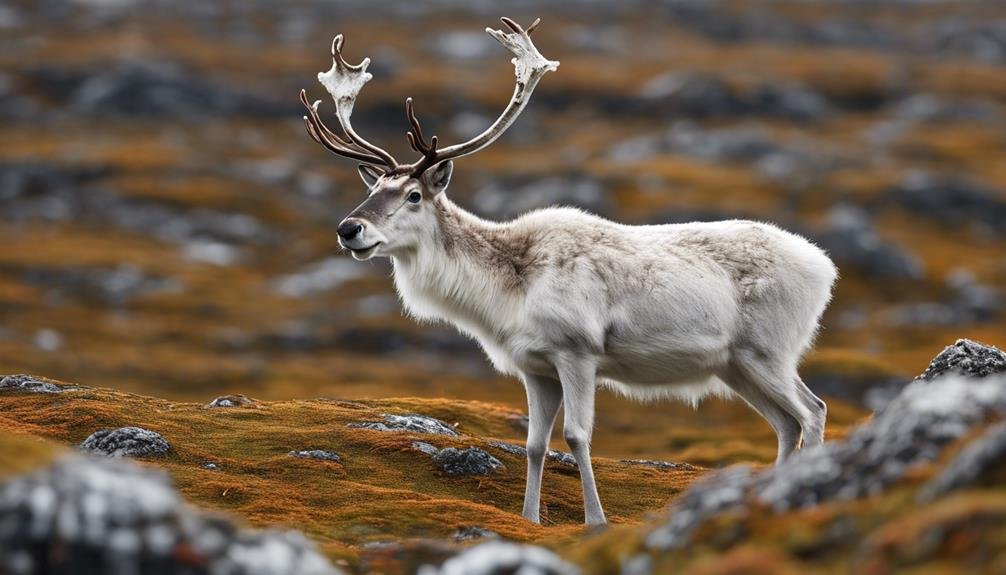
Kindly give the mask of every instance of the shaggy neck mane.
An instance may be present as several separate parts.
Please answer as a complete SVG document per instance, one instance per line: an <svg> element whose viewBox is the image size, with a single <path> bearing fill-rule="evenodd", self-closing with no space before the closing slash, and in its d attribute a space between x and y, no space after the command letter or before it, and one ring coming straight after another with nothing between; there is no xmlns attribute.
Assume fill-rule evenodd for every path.
<svg viewBox="0 0 1006 575"><path fill-rule="evenodd" d="M532 238L529 234L516 232L511 225L484 220L452 203L445 195L441 194L433 200L438 228L426 235L413 251L393 257L395 284L408 312L417 318L429 320L449 320L468 332L499 333L507 331L507 325L523 301L531 259Z"/></svg>

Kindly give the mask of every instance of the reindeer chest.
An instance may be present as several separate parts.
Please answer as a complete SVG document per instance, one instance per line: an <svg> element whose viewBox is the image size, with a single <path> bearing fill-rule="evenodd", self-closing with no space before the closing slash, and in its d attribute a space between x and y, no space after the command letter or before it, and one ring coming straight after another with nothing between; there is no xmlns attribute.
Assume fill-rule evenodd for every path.
<svg viewBox="0 0 1006 575"><path fill-rule="evenodd" d="M407 313L418 320L446 322L477 341L497 370L509 374L516 375L522 372L539 373L551 373L551 366L545 359L545 354L534 337L535 330L523 321L526 315L523 301L501 294L487 293L463 282L457 285L458 289L446 289L446 286L427 283L412 275L405 274L403 269L396 269L395 284ZM473 288L469 291L459 288L466 285Z"/></svg>

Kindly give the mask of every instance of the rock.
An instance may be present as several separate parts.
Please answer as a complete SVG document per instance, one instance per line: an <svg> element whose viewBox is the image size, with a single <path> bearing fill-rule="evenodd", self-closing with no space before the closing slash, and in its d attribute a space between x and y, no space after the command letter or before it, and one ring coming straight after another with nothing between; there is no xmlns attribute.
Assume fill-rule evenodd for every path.
<svg viewBox="0 0 1006 575"><path fill-rule="evenodd" d="M962 18L944 18L924 29L920 35L921 44L937 54L959 57L966 57L994 64L1006 63L1006 23L1000 19L980 20L974 21Z"/></svg>
<svg viewBox="0 0 1006 575"><path fill-rule="evenodd" d="M347 427L369 429L381 431L404 431L416 433L443 435L455 437L460 436L454 429L438 419L417 414L398 415L386 414L383 422L364 422L347 424Z"/></svg>
<svg viewBox="0 0 1006 575"><path fill-rule="evenodd" d="M220 469L220 466L215 463L209 462L201 465L202 468L207 470L216 471Z"/></svg>
<svg viewBox="0 0 1006 575"><path fill-rule="evenodd" d="M998 108L990 101L951 101L945 100L936 95L923 93L910 96L894 104L891 113L896 119L912 122L935 123L969 121L973 122L992 123L1000 121L1002 116Z"/></svg>
<svg viewBox="0 0 1006 575"><path fill-rule="evenodd" d="M158 433L137 427L123 427L116 429L103 429L95 432L83 441L80 447L84 450L92 453L114 457L129 456L133 457L154 456L162 455L168 452L170 447L167 441Z"/></svg>
<svg viewBox="0 0 1006 575"><path fill-rule="evenodd" d="M831 153L824 153L821 146L812 141L800 142L796 144L778 142L762 125L748 124L728 128L706 129L691 120L680 120L673 123L670 129L658 134L630 138L616 143L607 150L607 157L617 163L632 164L665 154L682 155L712 163L740 163L753 165L763 177L782 182L791 187L802 185L839 166L847 165L850 161Z"/></svg>
<svg viewBox="0 0 1006 575"><path fill-rule="evenodd" d="M902 305L889 310L891 324L896 326L913 325L935 325L950 326L994 321L1003 308L1003 297L995 288L978 283L968 270L958 269L950 274L945 282L949 293L945 301L933 301Z"/></svg>
<svg viewBox="0 0 1006 575"><path fill-rule="evenodd" d="M33 338L33 343L37 349L47 352L53 352L57 351L62 347L64 339L61 333L53 329L45 328L36 331Z"/></svg>
<svg viewBox="0 0 1006 575"><path fill-rule="evenodd" d="M481 213L497 219L508 219L538 208L553 206L577 207L601 215L611 214L610 199L599 181L583 175L538 178L528 182L511 182L493 183L477 190L473 199L476 209Z"/></svg>
<svg viewBox="0 0 1006 575"><path fill-rule="evenodd" d="M491 446L511 454L526 457L527 454L526 447L496 440L491 440L487 443ZM549 449L546 453L546 458L563 464L575 467L577 466L575 458L571 453L554 450Z"/></svg>
<svg viewBox="0 0 1006 575"><path fill-rule="evenodd" d="M689 488L671 507L672 513L668 522L651 531L645 538L645 545L648 549L655 550L679 549L688 544L692 533L701 523L717 514L741 505L747 497L747 491L753 480L753 472L748 466L735 466L714 474L710 477L701 480Z"/></svg>
<svg viewBox="0 0 1006 575"><path fill-rule="evenodd" d="M694 470L698 468L688 463L682 463L662 461L641 459L635 459L631 460L627 459L622 459L621 462L632 465L650 467L662 470Z"/></svg>
<svg viewBox="0 0 1006 575"><path fill-rule="evenodd" d="M124 264L113 267L88 268L84 267L33 267L25 268L21 275L25 282L46 289L48 298L53 302L70 297L84 301L117 306L126 305L139 296L177 292L183 287L178 280L151 275L132 265Z"/></svg>
<svg viewBox="0 0 1006 575"><path fill-rule="evenodd" d="M984 477L1002 469L1006 458L1006 421L992 426L981 436L970 443L946 465L941 473L927 483L920 492L919 501L928 502L952 491L971 486Z"/></svg>
<svg viewBox="0 0 1006 575"><path fill-rule="evenodd" d="M645 83L638 93L639 100L655 105L662 112L672 116L697 118L728 117L748 115L791 119L807 121L823 119L831 114L830 105L820 94L799 85L774 82L758 84L747 89L732 85L715 75L675 71L655 76Z"/></svg>
<svg viewBox="0 0 1006 575"><path fill-rule="evenodd" d="M103 185L103 179L112 173L109 168L71 169L45 164L28 163L24 164L0 164L0 217L9 222L68 222L99 226L113 226L184 246L200 242L213 242L225 245L267 245L278 237L276 232L251 215L200 208L191 208L160 201L121 197Z"/></svg>
<svg viewBox="0 0 1006 575"><path fill-rule="evenodd" d="M832 209L829 220L829 227L818 239L836 258L850 261L870 274L893 277L919 278L922 274L921 265L916 257L894 247L884 244L875 230L868 212L861 208L849 205L839 205Z"/></svg>
<svg viewBox="0 0 1006 575"><path fill-rule="evenodd" d="M917 377L922 380L932 380L945 375L954 374L970 377L983 378L993 375L1006 373L1006 353L993 346L986 345L967 339L959 339L952 345L947 347L936 356L922 374Z"/></svg>
<svg viewBox="0 0 1006 575"><path fill-rule="evenodd" d="M0 390L11 390L22 391L30 393L60 393L72 388L65 388L50 382L40 380L30 375L22 374L3 376L0 380Z"/></svg>
<svg viewBox="0 0 1006 575"><path fill-rule="evenodd" d="M256 401L244 395L238 394L230 395L217 397L205 406L207 408L226 408L243 407L255 405Z"/></svg>
<svg viewBox="0 0 1006 575"><path fill-rule="evenodd" d="M668 151L712 162L724 161L729 162L749 162L758 160L772 153L777 153L781 149L773 140L769 134L759 127L751 125L713 130L705 130L693 122L687 121L678 121L673 124L666 137Z"/></svg>
<svg viewBox="0 0 1006 575"><path fill-rule="evenodd" d="M420 568L416 575L505 575L509 574L534 575L575 575L580 573L579 569L559 557L552 552L542 547L498 541L491 541L471 548L448 560L438 568L427 564Z"/></svg>
<svg viewBox="0 0 1006 575"><path fill-rule="evenodd" d="M498 48L493 40L486 34L482 32L474 32L465 30L439 32L428 41L428 48L437 55L450 59L459 61L484 59L496 55Z"/></svg>
<svg viewBox="0 0 1006 575"><path fill-rule="evenodd" d="M292 104L271 101L209 82L206 78L173 62L161 60L129 60L103 64L98 67L81 71L58 68L38 68L28 71L26 75L33 87L55 102L75 113L89 116L199 118L227 115L259 117L280 117L296 112Z"/></svg>
<svg viewBox="0 0 1006 575"><path fill-rule="evenodd" d="M814 240L840 263L847 263L855 266L870 276L884 278L920 279L923 274L923 266L918 258L903 248L884 242L876 232L868 213L864 209L849 205L839 205L832 209L829 218L829 227L823 232L816 234Z"/></svg>
<svg viewBox="0 0 1006 575"><path fill-rule="evenodd" d="M546 453L546 458L571 467L577 467L577 463L574 456L571 453L554 450L548 450Z"/></svg>
<svg viewBox="0 0 1006 575"><path fill-rule="evenodd" d="M412 448L425 454L433 456L437 454L441 450L433 445L426 442L418 441L414 441L410 444Z"/></svg>
<svg viewBox="0 0 1006 575"><path fill-rule="evenodd" d="M494 531L480 527L474 526L469 526L460 528L452 534L452 539L457 542L464 542L482 539L497 539L501 536Z"/></svg>
<svg viewBox="0 0 1006 575"><path fill-rule="evenodd" d="M494 447L510 454L519 456L526 457L526 448L519 445L496 440L491 440L487 443L492 447Z"/></svg>
<svg viewBox="0 0 1006 575"><path fill-rule="evenodd" d="M972 273L966 269L960 268L948 274L945 283L952 293L951 304L957 311L959 315L973 322L983 322L991 320L1003 310L1003 299L1001 293L996 288L978 283Z"/></svg>
<svg viewBox="0 0 1006 575"><path fill-rule="evenodd" d="M289 451L288 456L300 458L305 458L337 462L341 462L341 457L336 453L329 451L315 449L311 450Z"/></svg>
<svg viewBox="0 0 1006 575"><path fill-rule="evenodd" d="M1006 193L978 183L951 177L933 175L925 172L914 171L908 173L899 183L885 193L885 198L892 203L939 222L957 226L972 224L980 226L993 233L1001 235L1006 233Z"/></svg>
<svg viewBox="0 0 1006 575"><path fill-rule="evenodd" d="M226 519L203 514L185 506L164 472L120 460L109 460L75 455L61 458L48 468L10 480L0 488L0 572L51 575L68 573L225 573L232 575L338 575L335 568L299 533L271 531L253 532L237 528Z"/></svg>
<svg viewBox="0 0 1006 575"><path fill-rule="evenodd" d="M346 257L331 257L309 265L297 272L278 278L272 282L272 289L277 293L286 297L299 298L335 290L347 282L363 277L369 274L367 266L354 265L358 263Z"/></svg>
<svg viewBox="0 0 1006 575"><path fill-rule="evenodd" d="M462 450L452 447L448 447L438 451L433 457L447 475L453 476L490 475L495 471L504 467L500 461L480 448L472 447Z"/></svg>
<svg viewBox="0 0 1006 575"><path fill-rule="evenodd" d="M753 501L778 513L821 504L830 501L860 498L881 492L916 466L939 458L947 445L967 435L990 418L1006 416L1006 376L970 378L951 374L930 380L921 378L906 386L896 398L869 421L856 428L845 440L829 442L820 447L801 451L779 466L756 474L744 467L727 469L692 487L673 505L670 520L647 535L646 544L650 550L673 549L687 545L695 528L714 515L732 510L741 511ZM995 365L1001 360L1001 352L993 353L985 347L980 353ZM950 351L947 359L967 355L969 362L960 361L957 365L973 363L973 353ZM986 365L967 372L977 375L995 373L994 369ZM949 369L937 368L933 373L945 373ZM985 456L975 456L977 462Z"/></svg>

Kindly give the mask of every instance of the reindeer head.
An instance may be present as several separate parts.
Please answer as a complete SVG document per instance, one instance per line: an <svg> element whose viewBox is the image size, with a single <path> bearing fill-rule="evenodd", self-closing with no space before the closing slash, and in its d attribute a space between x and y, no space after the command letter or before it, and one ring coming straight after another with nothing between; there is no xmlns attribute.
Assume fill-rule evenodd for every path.
<svg viewBox="0 0 1006 575"><path fill-rule="evenodd" d="M424 234L436 233L436 218L431 205L446 189L452 173L453 159L477 152L498 139L514 122L526 105L533 90L544 74L557 68L560 63L545 59L531 41L529 35L538 24L538 19L526 30L505 16L502 21L510 32L485 28L488 33L514 54L516 85L510 101L502 113L484 132L465 142L440 148L437 136L426 139L414 111L411 97L406 100L406 114L412 128L405 134L413 150L421 154L420 158L410 164L400 164L386 151L362 138L351 126L351 113L358 93L373 76L366 71L370 61L367 57L358 65L349 65L342 56L343 36L336 36L332 44L333 65L329 71L317 75L332 97L336 107L336 115L344 135L340 136L325 126L318 114L319 101L309 103L305 92L301 90L300 99L309 112L304 118L307 131L314 140L336 154L360 161L359 172L368 188L369 197L338 226L340 244L361 261L377 255L391 255L416 246Z"/></svg>

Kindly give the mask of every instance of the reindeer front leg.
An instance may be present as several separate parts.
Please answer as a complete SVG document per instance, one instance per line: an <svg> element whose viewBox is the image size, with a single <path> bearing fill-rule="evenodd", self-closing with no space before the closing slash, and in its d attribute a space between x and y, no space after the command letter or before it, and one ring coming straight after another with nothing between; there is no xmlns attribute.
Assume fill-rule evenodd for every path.
<svg viewBox="0 0 1006 575"><path fill-rule="evenodd" d="M556 366L561 382L565 410L564 429L564 437L578 465L582 483L585 514L585 522L589 525L597 525L607 523L597 492L590 456L590 445L594 415L594 406L596 383L596 363L592 358L574 357L561 357Z"/></svg>
<svg viewBox="0 0 1006 575"><path fill-rule="evenodd" d="M562 388L557 380L524 374L523 379L527 394L529 421L526 449L527 455L527 477L523 510L523 517L535 523L540 523L540 496L544 458L548 449L549 441L559 407L562 402Z"/></svg>

